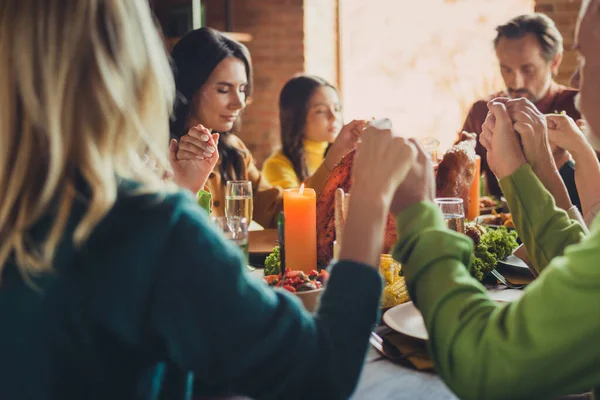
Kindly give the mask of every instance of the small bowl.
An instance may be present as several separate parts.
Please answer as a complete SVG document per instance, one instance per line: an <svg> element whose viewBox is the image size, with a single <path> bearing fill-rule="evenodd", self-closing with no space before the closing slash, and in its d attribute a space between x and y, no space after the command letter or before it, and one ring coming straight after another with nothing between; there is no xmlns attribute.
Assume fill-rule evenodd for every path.
<svg viewBox="0 0 600 400"><path fill-rule="evenodd" d="M318 289L301 292L296 292L295 295L300 298L306 310L310 312L314 312L318 306L320 297L324 290L324 288L320 288Z"/></svg>

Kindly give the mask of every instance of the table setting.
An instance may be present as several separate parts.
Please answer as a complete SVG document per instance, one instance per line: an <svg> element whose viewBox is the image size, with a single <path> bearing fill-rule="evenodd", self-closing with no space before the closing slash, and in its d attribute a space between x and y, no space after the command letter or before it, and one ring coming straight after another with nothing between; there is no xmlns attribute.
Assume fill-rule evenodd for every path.
<svg viewBox="0 0 600 400"><path fill-rule="evenodd" d="M314 190L302 187L284 191L284 207L278 221L278 229L263 229L255 224L244 232L245 244L234 240L246 252L251 275L272 287L285 289L297 295L308 311L313 312L327 283L326 267L337 258L343 241L343 230L349 203L352 197L349 175L353 159L350 155L334 168L324 190L317 196ZM395 240L395 220L390 216L385 234L386 242L380 258L379 270L384 280L380 322L373 330L362 376L353 398L452 399L456 398L436 374L427 349L428 334L421 314L409 297L401 265L388 253ZM534 279L529 265L513 253L520 244L505 203L500 201L490 208L490 201L481 201L479 158L475 156L472 148L462 144L459 148L449 151L450 158L467 154L464 160L450 162L445 157L436 161L438 177L460 174L470 176L456 178L453 184L439 182L435 203L440 209L448 228L467 235L473 240L475 249L471 274L485 285L491 298L500 302L514 301L522 295L522 289ZM226 224L233 231L239 219L252 219L244 211L252 208L250 195L250 206L231 207L225 216L235 222Z"/></svg>

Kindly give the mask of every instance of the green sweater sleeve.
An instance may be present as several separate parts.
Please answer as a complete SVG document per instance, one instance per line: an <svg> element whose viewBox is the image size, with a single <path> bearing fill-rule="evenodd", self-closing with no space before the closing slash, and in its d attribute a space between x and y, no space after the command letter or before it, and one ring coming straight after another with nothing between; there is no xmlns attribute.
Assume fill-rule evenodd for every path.
<svg viewBox="0 0 600 400"><path fill-rule="evenodd" d="M203 209L209 214L210 214L211 202L212 197L211 193L205 190L200 190L197 194L197 202L199 206Z"/></svg>
<svg viewBox="0 0 600 400"><path fill-rule="evenodd" d="M539 273L547 266L550 261L557 256L562 255L566 247L572 244L579 243L585 235L585 229L577 222L569 218L566 212L557 208L552 196L545 188L528 164L520 168L513 174L502 179L500 183L513 217L516 229L527 250L530 259L534 267Z"/></svg>
<svg viewBox="0 0 600 400"><path fill-rule="evenodd" d="M587 390L600 384L600 370L597 365L600 349L597 345L597 335L600 329L597 307L600 295L600 269L596 268L600 250L600 226L595 225L595 230L579 244L565 249L564 256L553 259L544 273L529 286L520 300L509 304L503 304L490 300L483 286L469 276L466 266L472 248L471 239L444 229L441 213L432 203L419 203L408 208L397 217L399 239L393 256L402 262L411 295L423 315L430 336L429 347L437 371L449 386L462 399L517 399L545 398Z"/></svg>
<svg viewBox="0 0 600 400"><path fill-rule="evenodd" d="M348 398L355 388L367 349L369 334L377 319L382 281L376 268L347 261L332 265L331 277L316 316L306 312L296 296L283 290L274 290L247 272L243 255L237 246L223 239L203 214L191 207L180 208L178 219L159 265L164 265L156 277L156 289L149 315L155 339L148 341L156 348L164 349L163 356L183 369L193 371L195 375L195 392L202 395L235 393L256 398Z"/></svg>

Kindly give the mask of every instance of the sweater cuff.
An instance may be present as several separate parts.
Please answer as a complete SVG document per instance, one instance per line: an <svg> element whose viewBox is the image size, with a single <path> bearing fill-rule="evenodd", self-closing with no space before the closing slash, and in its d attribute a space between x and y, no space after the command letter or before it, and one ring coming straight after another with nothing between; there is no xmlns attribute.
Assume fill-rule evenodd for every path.
<svg viewBox="0 0 600 400"><path fill-rule="evenodd" d="M589 230L587 225L577 206L572 206L568 211L567 209L567 214L570 219L580 223L583 229L585 234L589 234Z"/></svg>
<svg viewBox="0 0 600 400"><path fill-rule="evenodd" d="M600 213L600 203L599 203L595 205L586 213L585 220L586 226L591 227L596 215Z"/></svg>
<svg viewBox="0 0 600 400"><path fill-rule="evenodd" d="M441 211L436 205L430 202L420 202L409 207L396 217L398 236L398 240L393 252L393 257L402 263L404 273L406 277L409 294L417 304L415 288L421 274L431 266L444 259L458 259L463 265L468 266L470 262L470 256L473 250L473 241L465 235L449 230L445 225Z"/></svg>
<svg viewBox="0 0 600 400"><path fill-rule="evenodd" d="M396 216L397 236L397 242L393 252L394 257L402 263L405 262L411 251L411 240L425 230L430 229L442 229L445 225L443 221L443 215L440 209L434 204L430 202L419 202L408 207Z"/></svg>
<svg viewBox="0 0 600 400"><path fill-rule="evenodd" d="M377 318L377 313L379 309L381 292L383 287L383 282L380 274L376 267L348 260L341 260L336 262L330 267L331 275L320 303L319 312L327 313L329 309L333 307L337 310L341 308L354 315L352 318L360 320L366 316Z"/></svg>

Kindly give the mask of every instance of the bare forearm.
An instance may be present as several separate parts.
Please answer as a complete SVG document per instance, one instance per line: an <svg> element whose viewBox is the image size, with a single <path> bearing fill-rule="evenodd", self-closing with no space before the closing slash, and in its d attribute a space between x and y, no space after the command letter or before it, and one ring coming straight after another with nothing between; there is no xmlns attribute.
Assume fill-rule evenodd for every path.
<svg viewBox="0 0 600 400"><path fill-rule="evenodd" d="M205 187L207 180L208 179L204 179L200 181L193 181L182 179L176 175L175 175L173 181L180 187L188 190L195 194L197 194L201 189Z"/></svg>
<svg viewBox="0 0 600 400"><path fill-rule="evenodd" d="M600 202L600 187L597 182L600 182L600 164L596 155L591 147L587 147L580 152L573 154L574 160L576 164L575 169L575 181L580 198L584 216L596 205Z"/></svg>
<svg viewBox="0 0 600 400"><path fill-rule="evenodd" d="M342 246L340 253L340 260L349 260L370 265L377 265L383 244L383 234L389 207L389 201L381 198L375 198L353 191L348 213L348 217L345 225Z"/></svg>
<svg viewBox="0 0 600 400"><path fill-rule="evenodd" d="M568 192L563 181L555 166L553 164L552 168L534 168L534 171L546 189L551 193L555 200L556 205L563 210L568 211L573 206L570 199Z"/></svg>

